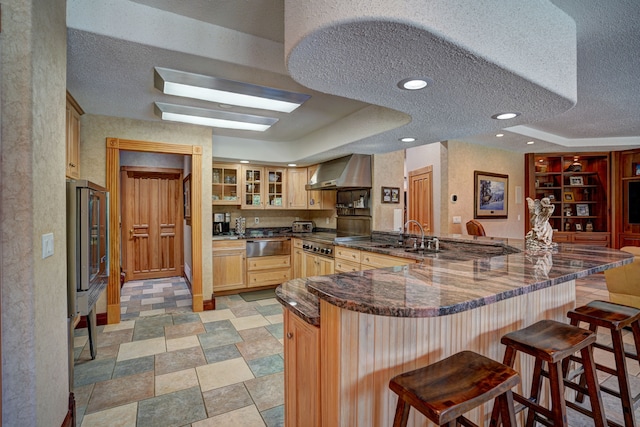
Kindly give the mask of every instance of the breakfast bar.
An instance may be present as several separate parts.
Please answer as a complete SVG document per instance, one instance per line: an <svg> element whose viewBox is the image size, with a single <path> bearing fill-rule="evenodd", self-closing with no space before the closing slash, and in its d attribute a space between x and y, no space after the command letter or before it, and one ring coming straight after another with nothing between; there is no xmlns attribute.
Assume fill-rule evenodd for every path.
<svg viewBox="0 0 640 427"><path fill-rule="evenodd" d="M472 241L457 245L444 238L440 241L456 248L454 253L426 256L417 264L293 280L282 284L276 291L277 298L285 307L285 372L287 417L297 425L313 425L312 419L320 420L323 426L388 426L392 424L397 397L388 387L389 380L396 375L433 363L462 350L472 350L498 361L502 360L504 350L499 341L505 333L523 328L545 318L566 322L566 312L575 306L575 279L633 262L633 255L613 249L562 244L550 251L533 252L525 250L523 241L478 242ZM304 361L294 359L302 353L295 347L297 329L292 329L291 321L304 324L310 333L317 333L317 354L313 355L313 346L306 346ZM515 365L523 380L522 388L528 391L533 362L524 358ZM470 413L470 418L482 425L487 422L490 407L486 405ZM289 381L296 378L294 370L303 366L307 369L315 362L307 381L295 381L295 391ZM409 426L425 425L426 419L416 411L411 411ZM491 250L483 257L483 249L504 246L503 255ZM313 374L319 379L316 385L313 380Z"/></svg>

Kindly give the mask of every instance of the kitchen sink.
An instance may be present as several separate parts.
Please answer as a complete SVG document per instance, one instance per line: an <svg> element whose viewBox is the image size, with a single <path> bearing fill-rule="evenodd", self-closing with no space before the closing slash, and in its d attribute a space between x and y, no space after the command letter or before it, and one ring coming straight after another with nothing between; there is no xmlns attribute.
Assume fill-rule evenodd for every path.
<svg viewBox="0 0 640 427"><path fill-rule="evenodd" d="M405 252L412 253L425 256L428 255L434 255L441 252L441 250L430 249L424 248L408 248L410 249L405 249Z"/></svg>
<svg viewBox="0 0 640 427"><path fill-rule="evenodd" d="M400 246L392 244L382 244L378 245L374 245L370 247L377 248L400 248Z"/></svg>

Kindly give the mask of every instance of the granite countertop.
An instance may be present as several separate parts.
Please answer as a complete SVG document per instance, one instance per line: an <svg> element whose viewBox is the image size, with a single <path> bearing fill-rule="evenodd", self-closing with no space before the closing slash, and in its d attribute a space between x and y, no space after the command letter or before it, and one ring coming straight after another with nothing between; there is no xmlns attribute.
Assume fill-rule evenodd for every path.
<svg viewBox="0 0 640 427"><path fill-rule="evenodd" d="M292 280L281 285L276 291L278 300L308 322L316 325L320 324L319 298L344 309L378 315L400 317L434 317L457 313L534 291L632 262L633 255L613 249L575 245L560 245L552 251L531 252L527 251L513 252L523 247L524 242L519 240L498 240L491 242L464 239L444 238L440 241L453 246L438 253L438 257L426 257L418 264ZM491 246L504 249L505 254L482 253L487 249L479 246ZM366 250L366 242L339 243ZM467 246L474 243L471 250L452 250L455 243ZM404 250L400 248L369 248L390 252Z"/></svg>

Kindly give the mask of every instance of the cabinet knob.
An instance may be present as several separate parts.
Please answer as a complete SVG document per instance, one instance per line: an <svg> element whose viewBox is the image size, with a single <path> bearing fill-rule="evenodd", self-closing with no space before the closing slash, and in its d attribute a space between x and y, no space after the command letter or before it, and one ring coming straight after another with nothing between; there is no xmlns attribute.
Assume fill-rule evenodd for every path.
<svg viewBox="0 0 640 427"><path fill-rule="evenodd" d="M287 338L290 339L294 338L293 337L293 333L292 332L288 332L287 334Z"/></svg>

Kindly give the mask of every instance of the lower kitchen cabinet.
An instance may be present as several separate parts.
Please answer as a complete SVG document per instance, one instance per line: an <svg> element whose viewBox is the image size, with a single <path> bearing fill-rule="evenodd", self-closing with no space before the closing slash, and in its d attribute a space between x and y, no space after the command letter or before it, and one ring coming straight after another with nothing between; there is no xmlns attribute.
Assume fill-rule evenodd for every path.
<svg viewBox="0 0 640 427"><path fill-rule="evenodd" d="M246 288L245 275L246 277L246 246L244 240L235 240L231 241L213 241L212 247L213 253L213 291L217 291L241 289Z"/></svg>
<svg viewBox="0 0 640 427"><path fill-rule="evenodd" d="M559 243L568 243L584 245L610 247L610 233L602 232L554 232L553 237L553 241Z"/></svg>
<svg viewBox="0 0 640 427"><path fill-rule="evenodd" d="M325 257L308 253L304 253L304 271L305 277L334 274L334 260L330 258Z"/></svg>
<svg viewBox="0 0 640 427"><path fill-rule="evenodd" d="M284 368L285 390L285 425L293 427L317 427L321 426L320 387L320 329L304 321L286 308L283 313L284 323Z"/></svg>
<svg viewBox="0 0 640 427"><path fill-rule="evenodd" d="M267 256L263 257L247 258L247 281L248 287L256 287L272 285L278 285L291 279L291 259L290 255L280 255L276 256Z"/></svg>
<svg viewBox="0 0 640 427"><path fill-rule="evenodd" d="M393 256L374 253L366 251L361 251L361 269L364 270L373 269L396 266L406 265L415 263L417 261L410 259Z"/></svg>
<svg viewBox="0 0 640 427"><path fill-rule="evenodd" d="M292 241L292 279L305 278L304 261L304 252L302 248L302 239L293 238Z"/></svg>

